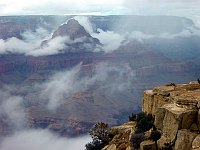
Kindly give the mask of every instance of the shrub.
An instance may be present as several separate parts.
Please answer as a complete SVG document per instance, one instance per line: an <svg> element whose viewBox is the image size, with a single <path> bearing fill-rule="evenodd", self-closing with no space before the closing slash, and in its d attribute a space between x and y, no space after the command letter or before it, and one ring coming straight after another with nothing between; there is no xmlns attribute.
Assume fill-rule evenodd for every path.
<svg viewBox="0 0 200 150"><path fill-rule="evenodd" d="M148 114L141 112L143 113L139 113L136 117L136 124L137 122L136 127L136 133L146 132L146 131L150 130L153 126L153 120L154 120L152 115Z"/></svg>
<svg viewBox="0 0 200 150"><path fill-rule="evenodd" d="M157 130L152 130L150 137L152 140L156 141L160 139L161 135L161 133Z"/></svg>
<svg viewBox="0 0 200 150"><path fill-rule="evenodd" d="M86 149L87 150L101 150L102 148L102 143L103 145L102 141L97 138L95 139L93 139L93 141L85 145Z"/></svg>
<svg viewBox="0 0 200 150"><path fill-rule="evenodd" d="M156 150L158 150L157 139L158 141L161 137L161 133L157 130L155 126L154 126L152 131L150 135L150 140L151 138L154 142L155 140Z"/></svg>
<svg viewBox="0 0 200 150"><path fill-rule="evenodd" d="M96 139L97 138L103 142L103 143L107 143L109 140L108 125L108 124L102 122L98 122L100 123L95 124L91 129L89 132L89 133L92 138L92 139Z"/></svg>
<svg viewBox="0 0 200 150"><path fill-rule="evenodd" d="M129 121L136 121L136 114L131 113L133 114L129 115Z"/></svg>
<svg viewBox="0 0 200 150"><path fill-rule="evenodd" d="M102 122L98 122L100 123L96 123L90 130L89 133L93 140L93 141L85 145L86 149L87 150L101 150L104 146L108 144L109 140L108 125L108 124Z"/></svg>
<svg viewBox="0 0 200 150"><path fill-rule="evenodd" d="M170 83L166 84L166 86L176 86L176 84L174 83Z"/></svg>
<svg viewBox="0 0 200 150"><path fill-rule="evenodd" d="M135 133L131 136L130 143L131 141L131 146L133 146L135 148L139 148L140 147L140 143L145 140L145 137L143 133Z"/></svg>

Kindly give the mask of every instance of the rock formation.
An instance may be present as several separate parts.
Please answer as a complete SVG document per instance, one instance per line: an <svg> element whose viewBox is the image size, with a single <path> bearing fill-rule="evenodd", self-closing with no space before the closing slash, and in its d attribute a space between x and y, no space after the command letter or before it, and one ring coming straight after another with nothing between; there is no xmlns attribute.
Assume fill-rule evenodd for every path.
<svg viewBox="0 0 200 150"><path fill-rule="evenodd" d="M158 149L188 150L200 150L200 136L199 132L200 124L200 85L195 81L188 84L180 84L176 85L173 83L163 86L154 87L152 90L148 90L144 91L142 111L148 114L151 114L155 117L154 124L157 129L161 134L161 138L157 141ZM113 127L110 130L116 134L109 144L103 150L117 150L121 148L119 143L123 141L123 150L135 149L131 147L130 140L131 135L135 132L135 126L134 122L130 122L121 126ZM146 138L140 145L140 150L156 150L155 142L149 139L152 129L144 133ZM123 137L126 133L127 138Z"/></svg>
<svg viewBox="0 0 200 150"><path fill-rule="evenodd" d="M77 20L73 19L69 19L67 23L68 24L64 24L62 25L53 33L52 38L54 38L58 36L68 36L73 40L77 38L84 37L84 36L89 37L91 37L91 35L85 30L83 26L81 26Z"/></svg>
<svg viewBox="0 0 200 150"><path fill-rule="evenodd" d="M94 51L97 47L100 48L99 46L101 45L98 39L91 36L82 25L80 25L78 21L72 18L73 19L69 19L66 24L63 24L60 26L58 28L53 34L51 38L51 39L43 41L41 44L42 48L43 47L47 46L50 41L56 38L64 38L65 43L66 47L64 49L60 49L63 50L65 52L77 52L90 51Z"/></svg>
<svg viewBox="0 0 200 150"><path fill-rule="evenodd" d="M189 84L181 84L173 86L162 86L156 87L151 90L147 90L144 92L143 103L143 111L149 114L153 114L155 117L155 121L154 123L157 129L161 131L162 135L158 142L159 149L160 148L172 147L176 150L184 150L195 149L194 147L200 146L196 139L199 132L199 128L200 126L199 122L200 116L199 118L200 89L200 85L196 82L192 82Z"/></svg>

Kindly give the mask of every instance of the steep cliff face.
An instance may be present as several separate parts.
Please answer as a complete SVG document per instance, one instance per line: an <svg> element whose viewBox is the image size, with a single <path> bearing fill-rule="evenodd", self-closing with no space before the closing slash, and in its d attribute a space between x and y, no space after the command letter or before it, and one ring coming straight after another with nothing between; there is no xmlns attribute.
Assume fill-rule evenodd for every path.
<svg viewBox="0 0 200 150"><path fill-rule="evenodd" d="M159 148L163 148L170 147L174 148L176 150L181 150L200 149L200 142L196 140L199 138L200 116L200 106L200 84L194 82L190 82L192 83L186 84L163 86L156 87L151 90L144 91L143 104L142 110L147 113L155 116L155 121L154 123L157 129L161 131L161 137L158 141Z"/></svg>
<svg viewBox="0 0 200 150"><path fill-rule="evenodd" d="M84 37L84 36L89 37L91 37L91 35L85 30L83 26L80 25L78 21L74 19L69 19L71 20L68 20L67 24L64 24L62 25L53 33L52 38L54 38L60 36L68 36L73 40L77 38Z"/></svg>

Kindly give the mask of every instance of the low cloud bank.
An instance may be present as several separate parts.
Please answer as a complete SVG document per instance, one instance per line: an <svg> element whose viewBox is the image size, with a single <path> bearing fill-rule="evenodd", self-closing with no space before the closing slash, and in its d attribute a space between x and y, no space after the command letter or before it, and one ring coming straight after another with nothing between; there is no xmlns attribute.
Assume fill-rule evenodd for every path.
<svg viewBox="0 0 200 150"><path fill-rule="evenodd" d="M92 47L86 43L81 45L81 47L77 47L77 49L83 49L91 51L95 51L102 50L106 52L110 52L115 50L119 48L123 44L131 41L136 40L140 42L144 42L144 40L160 38L163 39L173 39L182 37L187 38L194 36L200 36L200 29L193 27L186 27L182 32L171 34L173 33L164 32L160 34L146 34L142 31L138 31L126 32L122 34L112 31L105 31L100 28L96 29L95 25L92 24L89 17L80 16L76 16L75 19L79 21L79 22L86 30L89 33L95 38L99 39L100 43L104 44L100 47L95 48ZM66 45L71 44L75 44L79 42L84 42L84 38L80 38L73 41L68 38L70 37L59 37L49 40L41 48L41 43L46 40L51 38L51 34L46 30L42 28L37 28L36 32L28 31L22 33L23 40L18 39L14 37L9 39L5 40L0 39L0 54L11 53L18 53L27 55L38 56L51 55L61 53L66 50L71 48Z"/></svg>
<svg viewBox="0 0 200 150"><path fill-rule="evenodd" d="M28 53L34 49L38 48L43 40L48 39L50 37L50 33L46 30L42 28L37 28L35 32L29 31L27 31L21 34L22 36L22 40L19 39L15 37L10 38L6 40L0 39L0 54L11 53L17 53L24 54Z"/></svg>
<svg viewBox="0 0 200 150"><path fill-rule="evenodd" d="M102 49L106 52L110 52L115 50L119 48L121 45L131 41L135 40L139 42L144 42L144 40L160 38L163 39L167 39L184 38L188 38L193 36L197 36L200 37L200 29L197 28L192 26L188 27L185 28L185 29L178 33L171 33L165 32L158 34L147 34L141 31L135 31L137 30L130 32L125 32L124 34L115 32L113 31L105 31L101 29L100 28L96 29L98 33L94 32L94 30L95 26L91 23L89 18L88 17L80 16L75 18L76 19L77 19L82 26L84 26L91 35L96 38L103 44Z"/></svg>
<svg viewBox="0 0 200 150"><path fill-rule="evenodd" d="M86 144L91 140L89 136L85 136L77 138L68 138L60 137L47 130L22 130L24 131L17 132L14 134L3 139L0 145L0 149L3 150L83 150Z"/></svg>
<svg viewBox="0 0 200 150"><path fill-rule="evenodd" d="M50 131L46 129L27 129L26 122L27 124L27 116L23 102L27 101L20 96L18 96L15 91L17 87L13 86L5 86L0 88L0 94L1 98L0 103L0 119L1 131L2 133L2 128L4 133L8 132L8 135L1 136L0 141L0 150L82 150L89 141L91 141L90 137L87 135L75 138L70 138L62 137L57 134Z"/></svg>
<svg viewBox="0 0 200 150"><path fill-rule="evenodd" d="M15 95L11 94L12 90L13 87L4 87L6 88L1 88L0 91L1 100L0 107L0 116L4 118L3 120L1 117L1 119L6 126L12 130L19 130L23 128L25 126L26 122L26 117L25 110L23 106L23 98L20 96Z"/></svg>

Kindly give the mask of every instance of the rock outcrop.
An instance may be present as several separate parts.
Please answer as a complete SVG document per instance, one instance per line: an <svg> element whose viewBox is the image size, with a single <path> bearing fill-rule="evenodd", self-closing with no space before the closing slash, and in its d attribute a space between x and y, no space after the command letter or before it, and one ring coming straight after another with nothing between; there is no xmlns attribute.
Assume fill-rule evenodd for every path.
<svg viewBox="0 0 200 150"><path fill-rule="evenodd" d="M82 52L93 51L98 48L100 48L99 46L101 45L98 39L91 36L82 25L80 25L78 21L72 18L73 19L69 19L66 24L63 24L60 26L58 28L53 34L51 39L43 41L41 44L41 47L44 47L49 45L47 44L56 38L61 38L61 36L64 40L65 48L60 50L66 52Z"/></svg>
<svg viewBox="0 0 200 150"><path fill-rule="evenodd" d="M147 113L155 116L155 120L154 123L157 129L162 133L161 137L158 141L158 147L161 148L174 147L175 150L188 150L193 148L198 147L199 144L197 138L199 131L200 123L199 125L200 117L200 112L199 108L200 100L200 83L192 82L188 84L181 84L177 85L173 84L170 84L166 86L162 86L156 87L151 90L146 90L144 93L142 110Z"/></svg>
<svg viewBox="0 0 200 150"><path fill-rule="evenodd" d="M54 38L58 36L69 36L71 40L72 39L73 40L77 38L84 37L84 36L87 37L91 37L91 35L85 30L83 26L81 26L77 20L73 19L69 19L67 23L68 24L64 24L62 25L53 33L52 38Z"/></svg>
<svg viewBox="0 0 200 150"><path fill-rule="evenodd" d="M200 109L200 84L194 81L187 84L179 84L177 85L173 83L168 84L165 86L161 86L155 87L151 90L144 91L143 101L143 105L142 109L145 113L153 115L155 119L154 122L154 127L148 131L144 132L144 141L140 143L140 150L156 150L156 143L151 138L151 134L153 130L157 129L161 134L161 138L157 141L157 145L159 150L163 149L176 150L200 150ZM112 127L110 130L114 137L109 144L110 145L105 146L103 150L134 150L133 146L131 142L131 138L133 134L137 134L137 122L130 122L120 126Z"/></svg>
<svg viewBox="0 0 200 150"><path fill-rule="evenodd" d="M136 125L135 122L129 122L122 125L113 127L112 127L109 132L113 134L114 135L113 139L108 143L110 144L106 146L102 149L105 150L133 150L133 148L131 148L130 143L130 139L132 134L133 134L135 126Z"/></svg>

